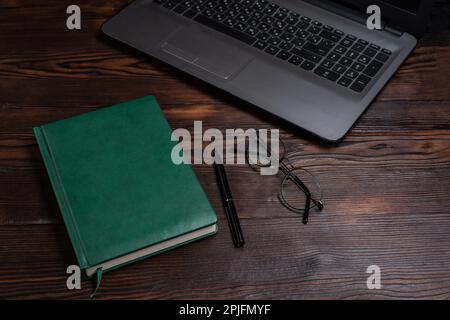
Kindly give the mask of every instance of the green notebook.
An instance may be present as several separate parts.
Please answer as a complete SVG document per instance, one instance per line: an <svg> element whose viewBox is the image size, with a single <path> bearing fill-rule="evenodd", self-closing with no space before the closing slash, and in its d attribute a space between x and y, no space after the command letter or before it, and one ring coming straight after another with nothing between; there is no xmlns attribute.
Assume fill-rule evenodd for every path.
<svg viewBox="0 0 450 320"><path fill-rule="evenodd" d="M98 271L107 271L216 233L217 217L191 166L173 164L171 157L172 148L177 142L171 142L171 129L154 97L146 97L70 118L34 128L34 130L45 164L81 269L90 277Z"/></svg>

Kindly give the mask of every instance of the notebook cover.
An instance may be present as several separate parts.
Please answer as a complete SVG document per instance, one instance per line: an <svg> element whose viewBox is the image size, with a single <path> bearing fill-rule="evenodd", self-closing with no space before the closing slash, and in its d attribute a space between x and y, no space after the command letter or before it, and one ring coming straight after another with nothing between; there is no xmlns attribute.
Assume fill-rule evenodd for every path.
<svg viewBox="0 0 450 320"><path fill-rule="evenodd" d="M146 247L216 223L217 217L191 166L187 165L174 165L171 159L171 151L176 142L171 141L171 129L155 98L150 96L41 126L33 128L65 223L81 268L85 269Z"/></svg>

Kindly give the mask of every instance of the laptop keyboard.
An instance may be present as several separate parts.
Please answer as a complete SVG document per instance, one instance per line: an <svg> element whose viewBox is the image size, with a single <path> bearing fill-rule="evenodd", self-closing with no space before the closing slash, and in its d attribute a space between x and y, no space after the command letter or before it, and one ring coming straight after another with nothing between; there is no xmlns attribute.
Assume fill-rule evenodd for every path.
<svg viewBox="0 0 450 320"><path fill-rule="evenodd" d="M273 3L266 0L154 0L154 3L164 8L236 39L305 71L314 73L319 76L358 93L362 92L392 55L391 51L330 26Z"/></svg>

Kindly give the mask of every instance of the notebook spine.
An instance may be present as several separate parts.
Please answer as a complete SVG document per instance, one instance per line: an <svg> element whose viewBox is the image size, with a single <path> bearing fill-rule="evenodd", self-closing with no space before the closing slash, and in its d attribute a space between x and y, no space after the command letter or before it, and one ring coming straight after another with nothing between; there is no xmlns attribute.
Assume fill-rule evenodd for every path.
<svg viewBox="0 0 450 320"><path fill-rule="evenodd" d="M80 268L84 269L88 267L89 265L85 252L84 246L78 231L77 226L72 214L70 204L65 193L63 184L60 177L56 163L54 160L49 142L45 135L45 131L43 127L35 127L34 131L49 177L56 196L57 201L60 209L73 246L79 263Z"/></svg>

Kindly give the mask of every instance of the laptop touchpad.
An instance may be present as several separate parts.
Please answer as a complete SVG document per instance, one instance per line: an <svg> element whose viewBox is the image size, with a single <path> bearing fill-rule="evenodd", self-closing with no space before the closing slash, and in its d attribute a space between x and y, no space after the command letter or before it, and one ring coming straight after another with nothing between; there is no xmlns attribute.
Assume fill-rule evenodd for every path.
<svg viewBox="0 0 450 320"><path fill-rule="evenodd" d="M223 79L228 79L233 75L242 70L252 59L253 55L244 49L239 48L239 46L232 43L233 40L228 41L221 39L222 35L213 33L212 31L204 30L191 26L179 30L168 38L161 46L162 50L180 59Z"/></svg>

